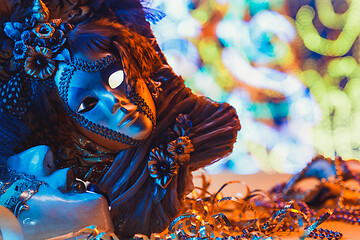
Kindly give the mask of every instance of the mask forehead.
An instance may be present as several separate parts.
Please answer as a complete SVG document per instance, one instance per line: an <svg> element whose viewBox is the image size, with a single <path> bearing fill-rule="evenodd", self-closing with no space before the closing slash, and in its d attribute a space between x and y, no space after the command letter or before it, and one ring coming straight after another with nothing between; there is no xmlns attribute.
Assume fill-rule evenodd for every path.
<svg viewBox="0 0 360 240"><path fill-rule="evenodd" d="M78 71L74 71L74 72L70 80L69 85L71 87L75 87L87 89L91 89L98 88L102 85L103 85L101 79L100 81L101 77L102 79L101 72L90 72Z"/></svg>
<svg viewBox="0 0 360 240"><path fill-rule="evenodd" d="M82 100L88 96L96 97L102 94L102 95L107 93L106 89L101 78L101 72L91 72L75 71L72 76L68 87L68 96L67 100L70 107L73 111L76 111L78 107Z"/></svg>

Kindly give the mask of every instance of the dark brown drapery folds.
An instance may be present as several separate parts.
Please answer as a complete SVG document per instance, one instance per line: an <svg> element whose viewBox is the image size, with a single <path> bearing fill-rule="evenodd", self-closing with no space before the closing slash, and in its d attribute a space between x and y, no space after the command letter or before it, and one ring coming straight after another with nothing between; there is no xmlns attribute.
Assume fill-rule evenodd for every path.
<svg viewBox="0 0 360 240"><path fill-rule="evenodd" d="M233 107L226 103L217 103L205 97L200 97L192 94L190 89L185 87L183 79L175 75L169 67L165 66L158 71L154 80L162 82L162 91L156 102L157 112L157 125L153 134L142 146L122 151L116 158L110 169L99 183L100 188L108 194L111 201L111 210L115 229L115 233L123 237L130 237L135 233L149 234L156 232L162 232L179 213L182 206L182 200L193 188L191 172L214 162L218 160L231 152L240 126L239 120ZM155 143L166 131L180 113L187 114L192 122L192 126L189 137L194 147L189 163L181 166L178 173L168 186L166 194L159 203L153 203L153 183L147 168L149 154Z"/></svg>

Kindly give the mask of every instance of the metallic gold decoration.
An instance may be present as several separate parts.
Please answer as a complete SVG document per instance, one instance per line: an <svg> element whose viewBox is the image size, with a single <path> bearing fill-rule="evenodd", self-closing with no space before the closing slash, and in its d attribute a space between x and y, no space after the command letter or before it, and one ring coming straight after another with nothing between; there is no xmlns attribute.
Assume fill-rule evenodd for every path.
<svg viewBox="0 0 360 240"><path fill-rule="evenodd" d="M84 228L75 233L72 239L77 240L119 240L119 238L113 233L104 232L100 229L99 229L94 225L92 225Z"/></svg>
<svg viewBox="0 0 360 240"><path fill-rule="evenodd" d="M266 193L259 190L251 191L245 183L240 181L234 181L225 183L215 194L208 193L206 189L209 183L206 179L206 175L202 175L203 183L203 187L198 188L186 199L184 212L170 224L167 231L160 234L152 234L150 237L138 234L132 239L191 239L195 240L200 239L241 239L264 240L279 239L275 236L282 232L290 232L297 231L301 240L307 237L314 237L320 234L326 236L325 232L336 235L338 240L342 237L342 233L320 229L318 234L316 228L332 215L332 211L328 209L324 209L315 213L313 212L309 213L304 207L303 203L292 201L271 201L275 198ZM223 197L221 191L230 184L243 184L247 192L242 197L236 196Z"/></svg>

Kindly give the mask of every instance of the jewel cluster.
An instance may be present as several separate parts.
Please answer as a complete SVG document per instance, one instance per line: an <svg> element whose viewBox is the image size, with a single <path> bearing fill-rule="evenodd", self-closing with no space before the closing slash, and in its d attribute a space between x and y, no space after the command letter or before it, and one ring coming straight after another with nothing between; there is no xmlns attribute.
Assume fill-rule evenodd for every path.
<svg viewBox="0 0 360 240"><path fill-rule="evenodd" d="M13 22L9 22L5 23L4 31L6 35L14 41L14 45L12 53L13 57L8 65L8 71L12 73L18 72L22 70L31 77L42 80L49 78L55 73L55 56L61 52L66 41L65 34L73 29L72 25L59 19L53 19L47 22L38 22L35 20L29 21L31 20L26 19L25 23Z"/></svg>
<svg viewBox="0 0 360 240"><path fill-rule="evenodd" d="M66 40L66 34L73 29L72 25L59 19L49 19L50 12L41 0L36 0L33 5L31 18L25 18L24 22L5 22L3 30L8 38L1 39L3 45L0 52L0 92L2 100L0 108L1 112L6 110L20 119L27 111L35 94L34 86L40 83L46 88L50 89L53 85L51 78L54 74L56 70L56 64L55 60L63 53Z"/></svg>

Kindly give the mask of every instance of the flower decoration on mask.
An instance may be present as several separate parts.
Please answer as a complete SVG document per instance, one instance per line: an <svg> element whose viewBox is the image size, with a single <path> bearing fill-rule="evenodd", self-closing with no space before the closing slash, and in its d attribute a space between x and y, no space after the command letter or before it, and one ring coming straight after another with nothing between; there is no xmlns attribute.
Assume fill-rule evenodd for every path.
<svg viewBox="0 0 360 240"><path fill-rule="evenodd" d="M13 53L15 60L25 59L24 58L27 52L28 48L28 46L22 41L17 41L15 44L13 51Z"/></svg>
<svg viewBox="0 0 360 240"><path fill-rule="evenodd" d="M36 78L45 79L51 76L55 71L55 61L51 59L52 55L52 53L50 49L42 47L36 46L35 49L31 48L30 49L28 56L25 61L25 71L28 75L33 76Z"/></svg>
<svg viewBox="0 0 360 240"><path fill-rule="evenodd" d="M190 133L190 128L192 127L192 123L188 116L188 115L183 114L179 114L176 119L175 121L174 130L173 128L174 133L178 136L188 136Z"/></svg>
<svg viewBox="0 0 360 240"><path fill-rule="evenodd" d="M67 31L72 30L68 23L62 23L62 19L54 19L47 22L40 22L40 23L27 20L25 24L8 22L5 25L4 31L8 37L15 41L13 52L13 56L14 60L24 66L25 73L34 78L42 80L46 79L52 76L55 71L55 63L53 59L59 53L66 41L64 30ZM43 18L47 21L49 19Z"/></svg>
<svg viewBox="0 0 360 240"><path fill-rule="evenodd" d="M190 160L190 153L194 151L193 145L192 144L188 136L182 136L174 140L168 144L167 149L168 152L176 159L178 159L180 164L182 165L186 163Z"/></svg>
<svg viewBox="0 0 360 240"><path fill-rule="evenodd" d="M21 33L23 32L24 26L22 23L16 22L6 22L4 27L4 31L6 35L12 39L12 40L17 41L21 40Z"/></svg>
<svg viewBox="0 0 360 240"><path fill-rule="evenodd" d="M42 38L44 39L52 37L55 31L55 28L50 25L50 23L39 23L33 30L33 31L38 38Z"/></svg>
<svg viewBox="0 0 360 240"><path fill-rule="evenodd" d="M49 41L50 41L51 45L50 44L52 52L58 52L58 51L64 44L66 40L64 33L62 30L56 30L52 37L51 37Z"/></svg>
<svg viewBox="0 0 360 240"><path fill-rule="evenodd" d="M180 166L185 165L190 161L190 154L194 151L194 147L189 137L191 127L192 123L187 115L183 114L179 114L175 121L175 124L170 128L168 130L163 138L164 140L156 148L152 149L149 157L148 166L149 171L150 175L154 180L157 185L164 189L171 182L172 176L176 175ZM154 199L158 199L157 195Z"/></svg>
<svg viewBox="0 0 360 240"><path fill-rule="evenodd" d="M30 19L26 17L24 22L5 22L3 31L8 38L2 39L2 44L0 58L0 87L7 89L11 78L15 75L23 82L24 88L31 89L30 85L26 88L25 84L31 84L36 81L41 81L47 84L46 80L51 78L54 74L56 69L55 60L63 53L66 40L66 34L73 29L72 25L59 19L50 19L50 12L44 3L40 0L34 0ZM8 99L3 101L15 100L19 105L22 100ZM20 96L29 94L23 94L19 92L13 94ZM32 97L30 93L30 99L26 99L26 105ZM16 111L11 113L20 117ZM18 106L14 106L16 110ZM8 51L2 51L6 49Z"/></svg>
<svg viewBox="0 0 360 240"><path fill-rule="evenodd" d="M151 177L154 178L156 184L165 189L171 181L172 177L176 175L178 171L178 165L177 161L168 154L158 148L156 148L151 151L148 163L148 167L149 171Z"/></svg>

